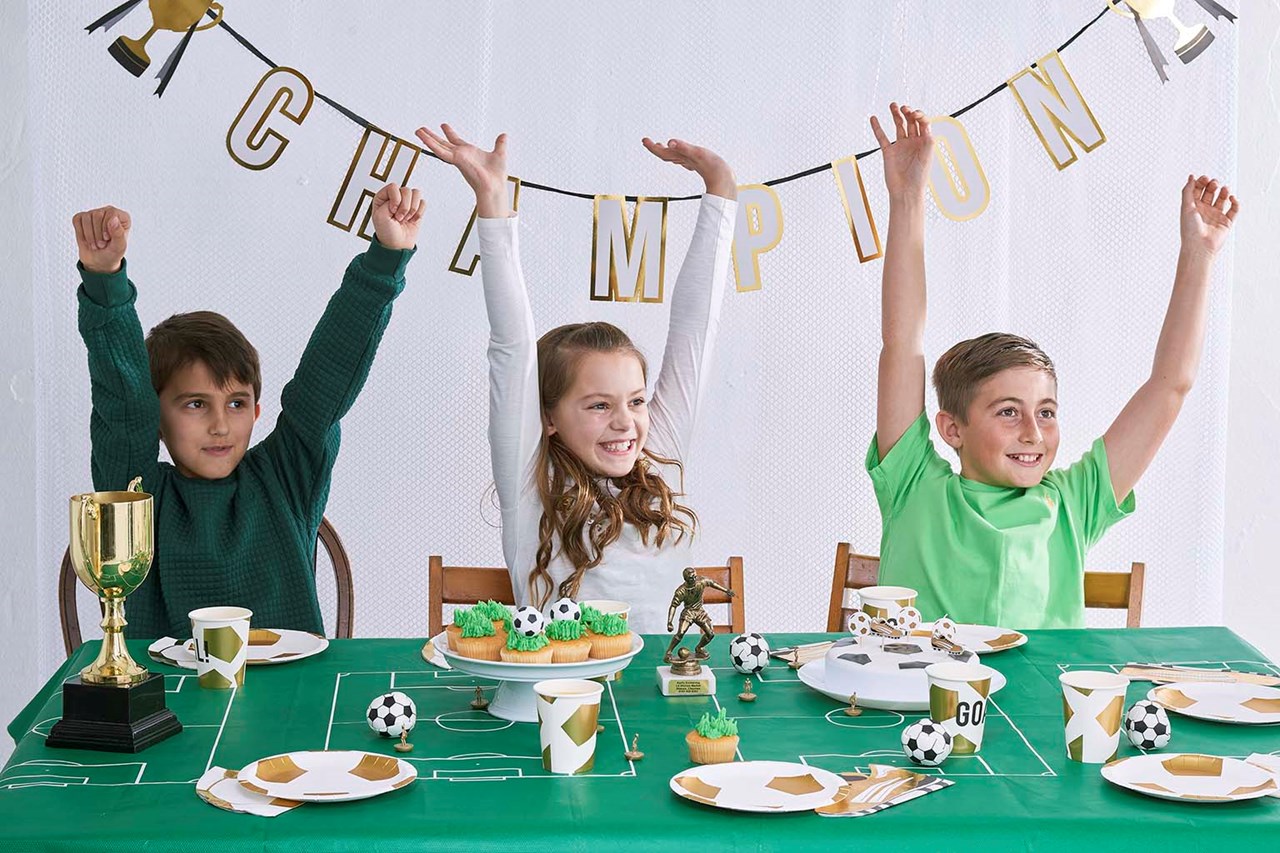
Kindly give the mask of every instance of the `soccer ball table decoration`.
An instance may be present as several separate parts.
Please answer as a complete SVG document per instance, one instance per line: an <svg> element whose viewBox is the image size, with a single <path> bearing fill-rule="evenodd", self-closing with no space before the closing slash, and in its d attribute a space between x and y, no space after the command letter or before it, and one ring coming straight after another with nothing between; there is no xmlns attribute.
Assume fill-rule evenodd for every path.
<svg viewBox="0 0 1280 853"><path fill-rule="evenodd" d="M764 637L757 633L744 633L737 636L730 642L729 651L732 664L737 671L749 675L753 675L764 669L768 665L770 648Z"/></svg>
<svg viewBox="0 0 1280 853"><path fill-rule="evenodd" d="M366 716L369 727L380 736L391 738L399 738L404 733L412 730L416 722L416 709L411 699L399 690L379 695L369 704Z"/></svg>
<svg viewBox="0 0 1280 853"><path fill-rule="evenodd" d="M1165 709L1151 700L1141 700L1134 703L1127 712L1124 721L1124 727L1126 735L1131 744L1142 750L1161 749L1169 744L1171 737L1171 726Z"/></svg>
<svg viewBox="0 0 1280 853"><path fill-rule="evenodd" d="M930 719L922 719L905 727L900 738L903 750L913 763L931 767L941 765L952 752L952 737L941 725Z"/></svg>

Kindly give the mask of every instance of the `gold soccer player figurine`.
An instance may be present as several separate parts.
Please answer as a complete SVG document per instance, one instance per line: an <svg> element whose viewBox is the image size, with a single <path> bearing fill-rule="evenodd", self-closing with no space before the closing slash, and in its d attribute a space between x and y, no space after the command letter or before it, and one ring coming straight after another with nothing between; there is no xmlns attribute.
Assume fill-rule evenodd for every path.
<svg viewBox="0 0 1280 853"><path fill-rule="evenodd" d="M696 624L702 635L694 650L693 657L697 660L706 660L710 657L704 648L714 636L714 629L710 618L703 608L703 597L705 588L709 586L725 593L731 597L735 597L735 592L709 579L698 576L692 567L686 567L683 571L684 582L675 590L669 610L667 630L672 632L674 616L677 607L683 605L683 609L679 622L679 627L672 639L664 657L664 663L672 663L672 653L692 626Z"/></svg>

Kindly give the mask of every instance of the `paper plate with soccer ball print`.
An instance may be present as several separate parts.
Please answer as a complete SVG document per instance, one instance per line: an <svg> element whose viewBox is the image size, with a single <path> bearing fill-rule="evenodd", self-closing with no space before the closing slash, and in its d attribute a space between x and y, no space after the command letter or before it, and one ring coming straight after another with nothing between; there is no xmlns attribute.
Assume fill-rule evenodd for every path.
<svg viewBox="0 0 1280 853"><path fill-rule="evenodd" d="M1194 682L1179 682L1155 687L1147 693L1147 698L1178 714L1208 721L1247 725L1280 725L1280 689L1245 683Z"/></svg>
<svg viewBox="0 0 1280 853"><path fill-rule="evenodd" d="M239 771L237 777L240 784L250 791L269 797L306 802L337 802L369 798L396 790L412 783L417 778L417 770L410 764L395 757L355 751L297 751L254 761Z"/></svg>
<svg viewBox="0 0 1280 853"><path fill-rule="evenodd" d="M746 761L695 766L674 776L669 783L672 791L686 800L728 810L752 812L787 812L808 811L834 802L846 781L832 772L803 764L772 761Z"/></svg>
<svg viewBox="0 0 1280 853"><path fill-rule="evenodd" d="M1112 784L1152 797L1196 803L1230 802L1267 796L1277 790L1276 782L1266 770L1240 760L1209 755L1191 753L1156 754L1120 758L1104 765L1100 773Z"/></svg>

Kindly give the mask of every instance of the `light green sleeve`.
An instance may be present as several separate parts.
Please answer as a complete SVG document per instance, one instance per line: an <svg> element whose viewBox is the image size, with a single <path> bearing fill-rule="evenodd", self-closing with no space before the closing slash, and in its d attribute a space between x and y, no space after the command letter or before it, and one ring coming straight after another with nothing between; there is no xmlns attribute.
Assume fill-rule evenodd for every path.
<svg viewBox="0 0 1280 853"><path fill-rule="evenodd" d="M865 460L865 466L872 480L882 518L892 517L900 511L914 488L923 481L952 475L953 471L949 463L939 455L930 437L930 421L926 412L922 412L884 458L880 459L876 436L872 436Z"/></svg>
<svg viewBox="0 0 1280 853"><path fill-rule="evenodd" d="M1048 483L1056 487L1065 506L1083 534L1085 549L1091 548L1113 524L1131 514L1136 506L1134 493L1130 492L1121 502L1117 503L1111 479L1106 449L1102 438L1098 438L1089 450L1076 462L1067 468L1050 471L1045 478Z"/></svg>

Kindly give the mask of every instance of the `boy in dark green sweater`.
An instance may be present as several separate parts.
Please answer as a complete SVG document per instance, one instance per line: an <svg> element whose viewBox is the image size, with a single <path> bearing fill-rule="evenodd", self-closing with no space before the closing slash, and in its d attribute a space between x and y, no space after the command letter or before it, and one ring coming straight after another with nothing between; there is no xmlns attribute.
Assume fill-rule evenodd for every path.
<svg viewBox="0 0 1280 853"><path fill-rule="evenodd" d="M414 250L423 204L419 191L387 184L374 198L372 218L377 239L352 261L310 339L292 380L283 388L277 427L262 441L250 448L251 431L260 411L261 378L256 350L227 319L210 311L176 315L156 326L144 341L124 258L131 222L127 212L110 206L79 213L73 219L80 259L79 328L87 348L92 391L91 452L93 483L97 490L123 490L132 477L141 476L144 490L155 495L156 551L148 578L128 599L128 637L189 636L188 611L211 605L239 605L253 610L255 626L323 631L314 578L314 552L340 439L339 421L359 393L391 313L391 303L404 287L404 270ZM164 442L174 464L158 462L159 440Z"/></svg>

